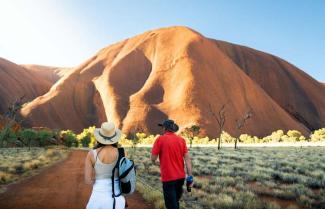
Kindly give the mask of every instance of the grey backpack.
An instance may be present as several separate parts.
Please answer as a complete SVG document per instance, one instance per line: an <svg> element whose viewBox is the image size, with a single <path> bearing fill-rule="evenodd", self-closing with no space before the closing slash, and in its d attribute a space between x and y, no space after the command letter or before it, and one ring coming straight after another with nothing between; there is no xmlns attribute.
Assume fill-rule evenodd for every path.
<svg viewBox="0 0 325 209"><path fill-rule="evenodd" d="M135 166L133 161L125 157L125 153L123 148L118 148L119 155L118 160L115 166L112 171L112 189L114 201L113 208L115 208L115 197L117 197L121 195L121 194L125 194L126 195L131 194L135 191L136 181L136 173ZM116 195L114 189L114 175L116 168L118 171L119 180L120 186L120 194Z"/></svg>

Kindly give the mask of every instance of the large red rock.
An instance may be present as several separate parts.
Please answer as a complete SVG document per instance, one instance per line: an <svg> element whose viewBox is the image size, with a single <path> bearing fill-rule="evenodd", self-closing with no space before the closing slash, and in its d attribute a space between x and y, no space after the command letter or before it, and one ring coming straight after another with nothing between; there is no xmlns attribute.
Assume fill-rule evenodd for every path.
<svg viewBox="0 0 325 209"><path fill-rule="evenodd" d="M61 78L65 75L69 73L71 68L54 67L50 66L34 65L28 65L24 64L26 65L20 65L23 67L33 74L38 76L47 81L51 83L51 85L52 85Z"/></svg>
<svg viewBox="0 0 325 209"><path fill-rule="evenodd" d="M255 50L250 48L229 43L221 41L215 41L216 45L229 57L231 58L236 65L259 85L276 102L295 119L311 130L312 130L325 126L325 88L317 81L304 72L293 65L278 57Z"/></svg>
<svg viewBox="0 0 325 209"><path fill-rule="evenodd" d="M15 64L7 60L0 58L0 115L8 111L8 106L14 102L21 97L24 96L24 101L27 102L31 101L37 97L49 91L54 82L45 79L39 74L34 72L27 69L22 66Z"/></svg>
<svg viewBox="0 0 325 209"><path fill-rule="evenodd" d="M220 133L217 123L210 110L217 113L222 105L226 103L226 119L225 130L236 135L235 122L250 108L255 112L244 128L243 132L260 136L268 134L277 129L295 129L307 134L310 130L324 126L324 87L309 76L290 64L276 57L249 48L209 39L188 28L182 27L172 27L150 31L112 45L101 50L93 57L70 71L57 81L47 93L37 98L24 107L21 112L29 124L35 126L46 126L51 128L70 129L80 132L83 128L93 125L99 126L104 120L112 120L125 132L141 129L146 132L155 133L160 132L156 124L167 117L175 120L182 128L197 123L202 127L203 133L212 136L216 136Z"/></svg>

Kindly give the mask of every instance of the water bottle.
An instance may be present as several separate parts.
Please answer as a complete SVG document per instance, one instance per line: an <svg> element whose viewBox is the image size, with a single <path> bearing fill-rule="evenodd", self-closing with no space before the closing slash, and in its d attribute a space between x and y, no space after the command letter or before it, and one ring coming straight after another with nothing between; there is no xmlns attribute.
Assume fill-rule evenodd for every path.
<svg viewBox="0 0 325 209"><path fill-rule="evenodd" d="M188 176L186 179L186 183L187 191L190 192L191 192L191 186L193 182L193 176Z"/></svg>

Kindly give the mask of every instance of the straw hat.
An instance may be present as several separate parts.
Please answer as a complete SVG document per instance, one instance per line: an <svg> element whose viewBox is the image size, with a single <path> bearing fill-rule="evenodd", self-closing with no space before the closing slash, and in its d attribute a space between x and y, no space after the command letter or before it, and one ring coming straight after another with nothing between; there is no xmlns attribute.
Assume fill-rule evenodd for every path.
<svg viewBox="0 0 325 209"><path fill-rule="evenodd" d="M117 143L121 137L121 130L120 130L116 128L114 123L112 122L104 122L103 124L102 122L101 128L96 128L94 131L94 135L96 139L99 143L107 145Z"/></svg>

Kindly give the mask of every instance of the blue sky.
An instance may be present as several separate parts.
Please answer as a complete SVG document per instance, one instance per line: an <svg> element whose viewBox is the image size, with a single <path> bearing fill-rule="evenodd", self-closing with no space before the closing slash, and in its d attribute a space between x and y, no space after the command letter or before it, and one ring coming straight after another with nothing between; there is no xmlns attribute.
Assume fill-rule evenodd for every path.
<svg viewBox="0 0 325 209"><path fill-rule="evenodd" d="M57 66L74 66L81 63L94 54L100 49L110 44L146 31L157 28L179 25L188 26L208 37L248 46L263 51L270 53L285 59L303 70L319 81L325 82L325 1L319 0L264 0L184 1L154 0L150 1L130 0L119 1L79 0L0 0L0 56L20 64L30 63Z"/></svg>

